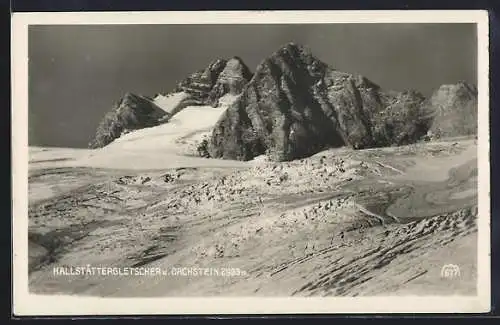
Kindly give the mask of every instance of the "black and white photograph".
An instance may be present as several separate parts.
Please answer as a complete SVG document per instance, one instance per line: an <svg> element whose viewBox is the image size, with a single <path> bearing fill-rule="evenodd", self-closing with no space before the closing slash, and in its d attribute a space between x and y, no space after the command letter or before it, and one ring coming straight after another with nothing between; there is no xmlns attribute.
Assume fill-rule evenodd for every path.
<svg viewBox="0 0 500 325"><path fill-rule="evenodd" d="M14 306L24 313L90 313L263 312L311 312L408 312L417 311L480 312L489 310L489 167L487 13L476 11L458 13L409 11L392 15L366 12L344 14L339 12L293 13L266 12L227 13L207 12L105 13L14 14L13 40L14 272ZM227 304L212 302L222 298Z"/></svg>

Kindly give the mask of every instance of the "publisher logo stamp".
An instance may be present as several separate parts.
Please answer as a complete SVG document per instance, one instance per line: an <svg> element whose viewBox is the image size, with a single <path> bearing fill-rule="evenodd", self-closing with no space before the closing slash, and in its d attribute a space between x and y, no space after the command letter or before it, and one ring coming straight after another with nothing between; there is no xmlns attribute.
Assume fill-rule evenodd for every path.
<svg viewBox="0 0 500 325"><path fill-rule="evenodd" d="M460 277L460 269L458 265L452 264L445 264L441 269L441 277L447 279L452 279Z"/></svg>

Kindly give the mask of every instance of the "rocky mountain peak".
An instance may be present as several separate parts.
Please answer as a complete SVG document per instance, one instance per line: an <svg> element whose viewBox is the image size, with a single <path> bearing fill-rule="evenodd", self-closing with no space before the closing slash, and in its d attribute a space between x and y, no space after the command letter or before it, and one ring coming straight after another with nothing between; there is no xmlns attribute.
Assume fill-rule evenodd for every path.
<svg viewBox="0 0 500 325"><path fill-rule="evenodd" d="M327 65L315 57L309 49L302 45L291 42L283 46L261 62L257 68L255 74L258 78L264 75L276 75L295 76L301 78L321 78L325 72Z"/></svg>
<svg viewBox="0 0 500 325"><path fill-rule="evenodd" d="M192 95L201 102L204 102L216 82L219 75L225 67L227 62L225 59L217 59L209 63L209 64L205 69L199 70L189 76L180 82L174 91L174 92L178 92L182 91Z"/></svg>
<svg viewBox="0 0 500 325"><path fill-rule="evenodd" d="M220 98L229 93L235 95L239 94L251 78L252 74L241 58L234 57L229 60L219 58L210 62L206 68L196 71L177 84L173 91L168 93L158 93L151 98L128 92L123 96L110 112L105 115L98 127L94 138L88 146L96 148L105 146L120 136L123 132L157 125L168 121L171 116L186 107L192 105L217 105ZM169 104L165 104L165 99L171 98ZM161 104L155 101L159 98L163 100ZM174 96L177 92L181 96ZM168 105L173 107L162 107ZM179 98L177 101L172 98Z"/></svg>
<svg viewBox="0 0 500 325"><path fill-rule="evenodd" d="M117 105L118 108L128 106L132 109L138 109L141 107L140 104L143 101L145 97L129 92L126 92L120 100Z"/></svg>
<svg viewBox="0 0 500 325"><path fill-rule="evenodd" d="M180 82L174 90L174 92L184 92L188 94L190 102L200 105L209 105L216 106L220 97L228 93L235 94L239 94L242 90L243 86L251 79L252 74L241 58L234 57L228 60L220 58L213 61L204 69L196 72Z"/></svg>
<svg viewBox="0 0 500 325"><path fill-rule="evenodd" d="M252 74L250 70L246 64L245 64L241 58L237 57L233 57L227 61L224 69L219 76L219 80L221 77L234 78L242 78L248 80L251 78Z"/></svg>
<svg viewBox="0 0 500 325"><path fill-rule="evenodd" d="M312 54L309 48L303 45L295 43L296 42L289 42L280 47L277 51L272 54L271 56L286 56L284 55L295 57L305 57L312 56Z"/></svg>
<svg viewBox="0 0 500 325"><path fill-rule="evenodd" d="M214 84L220 74L223 70L227 64L227 60L225 59L218 58L210 63L203 73L203 77L207 78L212 85Z"/></svg>
<svg viewBox="0 0 500 325"><path fill-rule="evenodd" d="M434 92L426 103L429 108L435 115L432 126L430 130L432 134L439 137L445 136L471 135L477 133L477 98L478 94L476 85L461 81L454 84L446 84L441 86Z"/></svg>
<svg viewBox="0 0 500 325"><path fill-rule="evenodd" d="M282 161L306 157L330 147L349 146L356 149L414 143L429 132L446 136L474 134L477 127L477 87L466 82L442 85L427 99L419 92L411 90L401 92L385 90L364 76L338 71L319 59L305 46L291 42L282 46L259 64L253 74L241 58L236 56L229 59L216 59L181 81L175 89L159 101L127 92L113 110L107 114L99 126L92 147L103 147L126 131L157 125L168 121L170 117L186 107L194 105L207 105L218 106L221 98L227 94L237 95L215 125L206 146L209 157L246 160L265 154L272 160Z"/></svg>
<svg viewBox="0 0 500 325"><path fill-rule="evenodd" d="M146 97L127 92L117 103L112 110L105 115L98 127L94 138L89 145L92 148L98 148L103 147L110 143L115 139L121 136L123 132L154 126L159 124L161 120L167 113L156 105Z"/></svg>
<svg viewBox="0 0 500 325"><path fill-rule="evenodd" d="M233 57L227 61L224 68L218 76L216 83L212 88L209 95L209 103L213 106L217 106L220 98L226 94L236 95L241 93L245 85L249 82L253 75L250 70L240 57Z"/></svg>
<svg viewBox="0 0 500 325"><path fill-rule="evenodd" d="M451 99L458 99L465 100L475 98L477 97L477 87L474 85L464 81L460 81L454 84L445 84L441 86L433 93L432 97L436 98L441 97Z"/></svg>
<svg viewBox="0 0 500 325"><path fill-rule="evenodd" d="M428 121L419 107L424 97L412 92L398 93L384 93L379 86L362 76L357 76L335 70L314 56L306 47L293 43L288 43L273 53L259 64L251 81L247 84L238 100L230 107L216 125L209 144L209 152L212 157L246 160L265 153L273 160L290 160L305 157L327 148L348 145L358 149L370 147L409 143L425 134L428 128Z"/></svg>

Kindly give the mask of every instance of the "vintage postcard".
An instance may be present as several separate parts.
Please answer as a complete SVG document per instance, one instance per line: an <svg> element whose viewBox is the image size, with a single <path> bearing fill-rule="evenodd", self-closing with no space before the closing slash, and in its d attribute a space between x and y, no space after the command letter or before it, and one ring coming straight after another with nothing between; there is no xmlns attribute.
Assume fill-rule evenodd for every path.
<svg viewBox="0 0 500 325"><path fill-rule="evenodd" d="M466 313L490 311L489 109L488 14L484 11L310 11L204 12L14 13L12 22L13 148L13 307L15 315L389 313Z"/></svg>

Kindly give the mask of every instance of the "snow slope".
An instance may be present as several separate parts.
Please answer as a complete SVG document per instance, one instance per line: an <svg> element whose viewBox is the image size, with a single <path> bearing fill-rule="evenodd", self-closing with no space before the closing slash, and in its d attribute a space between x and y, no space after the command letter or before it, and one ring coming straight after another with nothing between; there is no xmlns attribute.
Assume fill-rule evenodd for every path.
<svg viewBox="0 0 500 325"><path fill-rule="evenodd" d="M210 134L214 125L230 104L237 98L233 95L227 95L221 98L219 107L203 106L187 106L171 118L167 123L157 126L133 131L122 136L103 148L88 150L69 149L53 151L49 149L42 150L30 149L30 160L39 162L29 166L33 168L62 167L72 167L77 166L103 168L132 169L156 169L185 167L208 166L235 167L244 166L245 162L228 161L195 157L197 144L206 136ZM182 100L184 93L178 93L168 97L156 98L161 104L163 110L172 111Z"/></svg>
<svg viewBox="0 0 500 325"><path fill-rule="evenodd" d="M59 248L44 267L30 274L29 286L33 293L59 293L113 297L180 297L237 296L241 297L374 296L435 296L466 295L472 297L478 294L477 194L478 184L471 153L478 150L474 140L464 140L457 143L423 143L416 148L408 146L355 151L332 149L302 160L258 165L237 170L205 168L155 171L77 170L40 172L30 178L29 189L31 206L29 211L30 263L35 266L47 256L46 243L53 243ZM69 265L82 266L143 266L168 270L175 267L237 268L247 273L241 277L189 276L64 276L54 277L53 266ZM420 166L436 166L435 175L448 175L446 179L429 181L405 179L396 169L414 174ZM460 278L443 279L440 274L442 266L449 263L460 266ZM149 155L135 162L147 166L151 160ZM125 164L134 160L129 157L116 161ZM52 193L50 201L36 202L47 199L48 188ZM75 191L75 182L81 182ZM217 160L205 159L209 163Z"/></svg>
<svg viewBox="0 0 500 325"><path fill-rule="evenodd" d="M182 101L186 99L188 96L188 94L184 92L180 92L176 93L165 95L158 94L153 100L153 103L168 113L173 114L178 106L180 105Z"/></svg>
<svg viewBox="0 0 500 325"><path fill-rule="evenodd" d="M154 127L141 129L124 135L108 145L102 151L128 150L139 151L157 151L168 152L176 154L186 154L186 145L192 144L201 139L203 135L207 135L211 132L213 127L232 101L237 97L234 96L226 96L218 107L204 106L188 106L173 116L167 123Z"/></svg>

